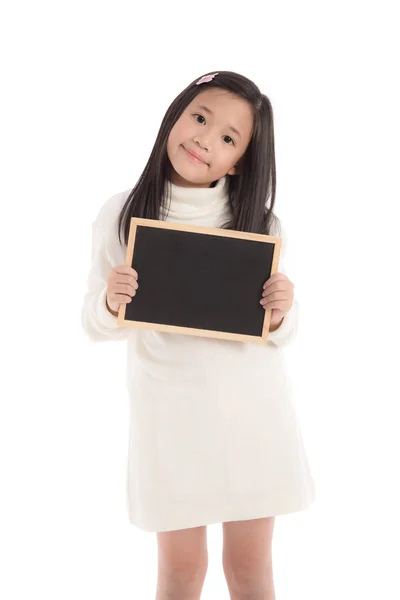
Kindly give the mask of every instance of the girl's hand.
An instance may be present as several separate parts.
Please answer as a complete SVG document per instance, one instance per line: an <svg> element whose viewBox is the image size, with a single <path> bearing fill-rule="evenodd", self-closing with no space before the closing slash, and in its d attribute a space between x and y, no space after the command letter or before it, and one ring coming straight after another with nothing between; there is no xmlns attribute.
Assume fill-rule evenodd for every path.
<svg viewBox="0 0 400 600"><path fill-rule="evenodd" d="M136 290L138 289L138 273L132 268L126 265L120 265L113 268L108 278L107 293L107 303L112 312L118 312L120 305L129 303L136 294Z"/></svg>
<svg viewBox="0 0 400 600"><path fill-rule="evenodd" d="M274 273L267 281L264 285L262 298L260 302L266 311L267 310L272 309L271 315L270 328L276 329L281 323L285 315L289 310L292 307L294 295L294 286L287 276L282 273Z"/></svg>

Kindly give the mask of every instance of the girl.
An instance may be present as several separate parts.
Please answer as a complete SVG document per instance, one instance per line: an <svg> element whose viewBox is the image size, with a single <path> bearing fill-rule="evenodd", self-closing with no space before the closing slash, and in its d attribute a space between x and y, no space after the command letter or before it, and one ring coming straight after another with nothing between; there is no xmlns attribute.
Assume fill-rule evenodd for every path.
<svg viewBox="0 0 400 600"><path fill-rule="evenodd" d="M282 267L266 281L260 301L265 310L272 310L268 344L258 345L117 327L118 308L140 292L140 274L124 264L131 216L274 235L281 235L278 218L273 213L276 186L273 117L270 101L249 78L226 71L206 75L193 82L169 105L147 164L135 187L112 197L104 204L93 224L93 251L82 315L83 328L92 341L128 340L128 388L130 396L130 426L127 481L127 498L130 522L141 529L157 533L159 562L158 567L157 600L169 598L199 599L207 568L206 525L220 523L224 526L223 568L232 599L253 598L268 600L275 598L272 574L271 546L275 515L305 510L315 498L314 486L290 394L282 350L295 336L298 317L293 285ZM159 301L163 302L163 290L159 289Z"/></svg>

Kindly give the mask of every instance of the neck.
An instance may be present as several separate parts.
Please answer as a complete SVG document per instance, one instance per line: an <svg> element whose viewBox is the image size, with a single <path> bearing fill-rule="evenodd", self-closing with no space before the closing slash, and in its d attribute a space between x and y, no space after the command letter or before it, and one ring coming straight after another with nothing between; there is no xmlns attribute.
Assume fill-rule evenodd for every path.
<svg viewBox="0 0 400 600"><path fill-rule="evenodd" d="M182 213L186 214L199 213L218 210L227 205L229 201L229 181L229 177L225 176L218 180L213 187L187 187L168 182L166 188L165 207L169 213Z"/></svg>
<svg viewBox="0 0 400 600"><path fill-rule="evenodd" d="M210 183L205 183L197 184L185 179L174 170L172 170L170 179L170 183L171 183L179 187L192 188L206 188L215 187L218 180Z"/></svg>

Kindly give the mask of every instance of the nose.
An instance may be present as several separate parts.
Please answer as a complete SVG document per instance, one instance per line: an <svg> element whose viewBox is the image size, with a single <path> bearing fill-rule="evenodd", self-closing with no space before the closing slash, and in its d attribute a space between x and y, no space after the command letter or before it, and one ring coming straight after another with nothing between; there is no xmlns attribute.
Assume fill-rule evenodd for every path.
<svg viewBox="0 0 400 600"><path fill-rule="evenodd" d="M193 139L194 143L204 150L208 151L208 153L211 149L211 145L210 136L205 134L201 135L196 135Z"/></svg>

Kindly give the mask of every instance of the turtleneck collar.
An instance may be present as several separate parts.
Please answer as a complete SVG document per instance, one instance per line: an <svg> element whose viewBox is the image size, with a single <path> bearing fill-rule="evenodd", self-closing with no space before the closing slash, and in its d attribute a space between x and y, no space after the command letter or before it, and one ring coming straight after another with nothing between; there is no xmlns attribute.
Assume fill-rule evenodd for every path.
<svg viewBox="0 0 400 600"><path fill-rule="evenodd" d="M215 187L204 188L188 187L177 186L169 181L166 187L166 194L165 205L169 214L173 216L177 215L182 216L201 216L221 211L229 203L229 193L228 195L229 184L228 177L226 175L217 181Z"/></svg>

